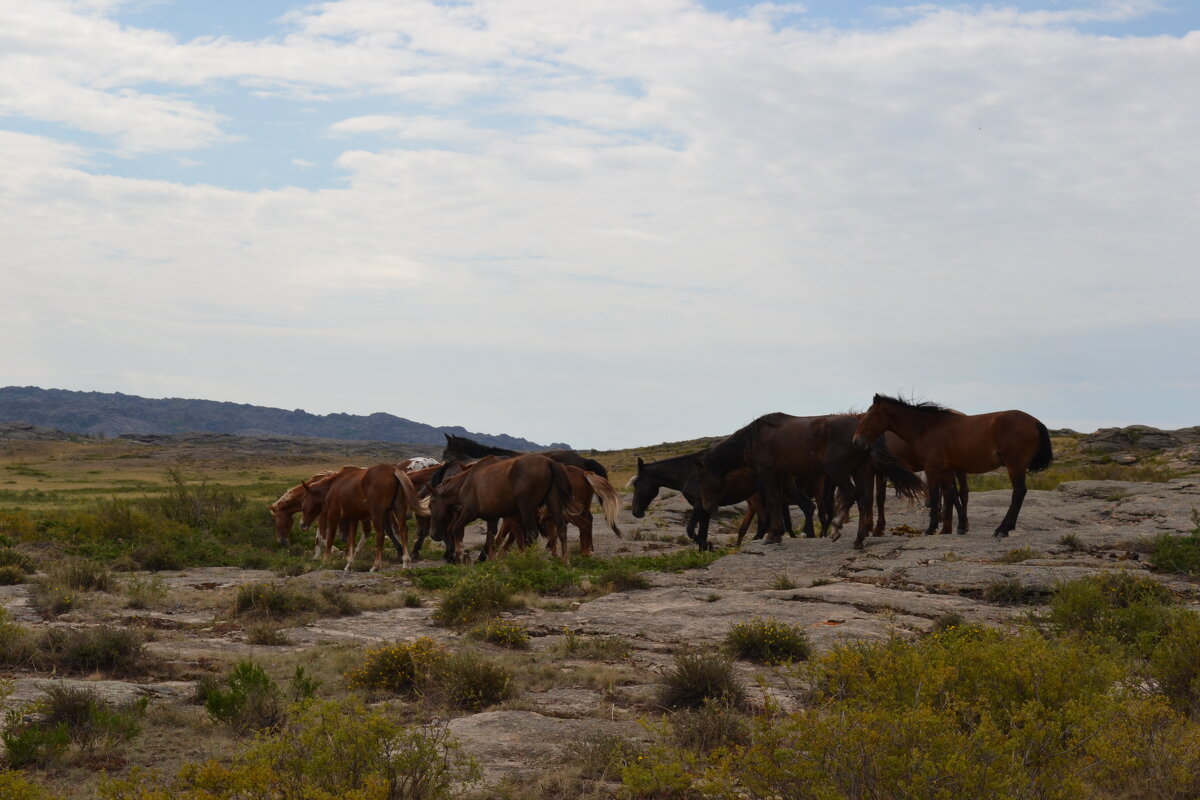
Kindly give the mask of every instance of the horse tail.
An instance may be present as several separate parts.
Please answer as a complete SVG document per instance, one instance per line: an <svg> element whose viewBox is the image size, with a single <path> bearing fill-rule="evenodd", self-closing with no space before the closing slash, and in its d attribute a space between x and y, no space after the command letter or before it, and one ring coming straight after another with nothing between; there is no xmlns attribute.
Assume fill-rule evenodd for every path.
<svg viewBox="0 0 1200 800"><path fill-rule="evenodd" d="M612 485L604 477L585 471L585 477L599 499L604 513L605 519L619 539L624 537L617 524L617 517L620 507L620 501Z"/></svg>
<svg viewBox="0 0 1200 800"><path fill-rule="evenodd" d="M883 436L879 436L871 446L870 455L872 468L887 479L891 481L895 489L897 496L913 499L923 496L926 489L925 485L920 478L901 463L890 451Z"/></svg>
<svg viewBox="0 0 1200 800"><path fill-rule="evenodd" d="M552 482L550 491L556 494L559 506L565 514L574 515L582 514L584 509L575 499L566 470L560 463L550 460L550 466Z"/></svg>
<svg viewBox="0 0 1200 800"><path fill-rule="evenodd" d="M608 473L606 468L596 460L584 457L582 457L583 469L588 472L593 473L607 480L608 478Z"/></svg>
<svg viewBox="0 0 1200 800"><path fill-rule="evenodd" d="M1035 420L1037 425L1039 436L1039 449L1030 463L1027 470L1035 472L1044 470L1050 466L1053 460L1053 455L1050 437L1048 430L1042 422Z"/></svg>
<svg viewBox="0 0 1200 800"><path fill-rule="evenodd" d="M393 505L393 510L400 516L410 509L417 515L426 517L430 516L429 499L420 497L411 480L403 470L396 468L393 473L399 483L399 490Z"/></svg>

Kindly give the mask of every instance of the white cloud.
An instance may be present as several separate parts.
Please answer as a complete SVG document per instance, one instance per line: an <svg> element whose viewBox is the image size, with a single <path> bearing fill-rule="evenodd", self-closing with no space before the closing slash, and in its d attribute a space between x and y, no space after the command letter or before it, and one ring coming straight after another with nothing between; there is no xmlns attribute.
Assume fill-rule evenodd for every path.
<svg viewBox="0 0 1200 800"><path fill-rule="evenodd" d="M608 443L709 433L798 398L844 407L890 374L879 353L900 350L909 378L973 401L1047 396L1015 375L944 375L939 356L948 341L978 349L981 364L1022 336L1055 338L1145 321L1194 327L1200 280L1190 261L1197 245L1200 109L1200 36L1143 38L1086 36L1070 25L1140 13L1145 4L1108 4L1073 12L923 10L890 27L864 32L786 28L792 8L761 7L741 19L710 13L689 2L484 2L448 5L345 0L304 7L288 16L284 35L259 41L195 40L114 25L97 9L48 2L43 13L0 2L13 21L0 43L0 112L108 135L125 151L224 146L232 120L217 113L208 93L250 90L282 100L352 98L379 111L334 119L313 104L323 144L349 142L335 161L345 178L335 189L243 191L103 175L80 147L11 132L0 137L0 234L21 281L1 308L23 339L62 309L115 361L169 349L181 373L221 375L208 339L244 363L221 397L334 410L378 410L585 444L600 440L551 428L571 424L569 414L494 387L524 369L530 381L590 392L600 422L575 422ZM423 406L404 410L344 388L382 359L409 366L422 358ZM688 399L693 408L656 437L657 420L632 422L645 396ZM343 381L317 386L302 371L279 367L297 345ZM60 356L64 332L23 356L27 375ZM289 151L287 160L306 171L329 157ZM386 392L418 379L400 371L378 384ZM239 340L264 351L261 376ZM595 391L600 370L618 383ZM1050 346L1028 358L1053 363ZM476 422L447 414L492 414Z"/></svg>

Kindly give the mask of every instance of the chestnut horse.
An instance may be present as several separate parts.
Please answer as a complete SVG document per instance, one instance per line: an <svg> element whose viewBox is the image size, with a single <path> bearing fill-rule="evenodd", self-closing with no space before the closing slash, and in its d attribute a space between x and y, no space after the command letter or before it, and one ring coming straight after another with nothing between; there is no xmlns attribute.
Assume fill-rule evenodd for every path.
<svg viewBox="0 0 1200 800"><path fill-rule="evenodd" d="M768 518L768 543L777 543L782 539L783 526L780 499L788 481L807 482L826 481L827 491L840 490L843 504L856 503L859 511L858 533L853 547L860 550L871 525L871 491L874 472L881 472L889 478L902 496L917 497L924 489L920 479L893 458L881 436L869 446L869 452L857 449L851 440L859 418L854 415L834 415L803 417L774 413L759 418L712 447L698 463L702 504L711 514L715 511L731 474L746 467L752 470L757 490L763 499Z"/></svg>
<svg viewBox="0 0 1200 800"><path fill-rule="evenodd" d="M401 553L403 566L407 568L411 563L407 542L407 515L410 508L419 516L428 516L428 509L420 502L408 474L391 464L380 464L366 469L346 468L315 483L305 484L306 492L302 501L303 516L301 526L306 529L318 516L322 517L325 530L325 558L329 556L334 532L341 530L347 539L348 546L345 570L349 572L355 553L355 533L358 523L369 520L376 533L376 556L370 571L377 571L382 565L383 535L400 536L397 546Z"/></svg>
<svg viewBox="0 0 1200 800"><path fill-rule="evenodd" d="M488 522L488 539L493 542L498 521L507 516L519 516L524 531L538 531L538 507L546 505L554 541L562 542L561 559L567 561L564 512L577 513L580 509L575 505L568 476L562 465L542 455L532 454L466 465L462 473L443 479L430 493L428 507L432 515L432 535L446 540L448 550L453 542L453 560L459 564L465 561L461 532L469 521L481 518Z"/></svg>
<svg viewBox="0 0 1200 800"><path fill-rule="evenodd" d="M285 547L290 545L290 536L294 515L301 511L302 499L307 490L306 485L312 483L334 473L334 470L324 470L313 475L308 480L288 489L273 503L267 506L273 517L273 524L278 544ZM322 544L319 540L316 547L320 548ZM314 558L319 556L319 552L314 554Z"/></svg>
<svg viewBox="0 0 1200 800"><path fill-rule="evenodd" d="M931 402L910 403L898 398L877 394L855 431L854 443L865 448L888 429L907 442L923 466L930 489L930 522L926 534L936 531L944 477L955 471L977 474L1005 467L1013 487L1008 510L993 535L1004 538L1014 529L1027 491L1026 473L1047 469L1053 458L1049 433L1045 425L1024 411L1012 410L973 415L961 414ZM965 518L965 508L960 508L960 514Z"/></svg>

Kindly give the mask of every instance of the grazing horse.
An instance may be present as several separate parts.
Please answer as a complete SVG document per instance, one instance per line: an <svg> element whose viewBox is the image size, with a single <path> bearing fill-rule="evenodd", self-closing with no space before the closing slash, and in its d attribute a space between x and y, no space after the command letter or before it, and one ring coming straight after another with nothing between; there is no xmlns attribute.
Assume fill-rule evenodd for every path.
<svg viewBox="0 0 1200 800"><path fill-rule="evenodd" d="M442 454L442 462L450 462L477 459L486 456L513 457L527 454L522 452L481 444L468 438L444 433L447 443ZM538 454L563 464L575 466L608 479L607 469L596 460L585 457L572 449L540 451Z"/></svg>
<svg viewBox="0 0 1200 800"><path fill-rule="evenodd" d="M910 403L898 398L877 394L854 434L854 444L864 448L886 431L891 431L909 444L925 470L930 492L931 515L927 535L936 530L944 477L956 471L972 474L985 473L1002 466L1006 469L1013 487L1008 511L993 534L1004 538L1014 529L1027 490L1026 472L1045 470L1052 462L1053 456L1049 434L1044 424L1026 412L1013 410L973 415L960 414L937 404L928 402ZM965 518L965 507L959 507L960 519Z"/></svg>
<svg viewBox="0 0 1200 800"><path fill-rule="evenodd" d="M270 504L268 508L272 515L274 527L278 544L285 547L290 545L290 535L294 515L301 511L302 499L307 490L306 485L334 473L334 470L324 470L313 475L308 480L286 490L274 503ZM322 543L318 542L318 548Z"/></svg>
<svg viewBox="0 0 1200 800"><path fill-rule="evenodd" d="M631 505L631 512L635 518L642 519L649 505L663 487L679 491L693 508L687 523L687 536L696 543L701 551L712 550L708 534L712 514L702 506L696 460L703 457L707 450L696 453L672 457L647 464L639 457L637 461L637 471L627 484L634 489ZM740 544L756 512L760 520L760 527L765 524L766 515L761 513L761 500L757 497L752 473L748 468L729 474L719 501L720 505L730 505L745 501L752 504L739 527L737 542ZM813 501L803 492L794 489L789 495L789 500L800 507L805 514L806 522L805 527L806 535L813 535L812 521ZM793 534L789 517L786 521L788 532Z"/></svg>
<svg viewBox="0 0 1200 800"><path fill-rule="evenodd" d="M405 569L412 563L408 552L406 518L410 508L419 516L428 516L428 509L419 499L408 474L391 464L381 464L365 469L345 469L316 483L306 485L307 490L303 503L304 516L301 527L308 527L319 513L326 529L325 558L329 556L334 531L341 530L347 538L348 546L345 570L349 571L355 554L355 531L358 523L369 520L376 533L376 556L370 571L377 571L382 566L383 538L385 534L394 539L397 532L400 538L397 544ZM323 505L323 510L317 511L318 502Z"/></svg>
<svg viewBox="0 0 1200 800"><path fill-rule="evenodd" d="M538 507L546 505L552 532L551 540L562 543L560 558L566 563L564 512L576 513L580 510L574 503L569 479L562 465L538 453L465 465L462 473L445 479L433 489L428 499L432 518L432 535L453 544L453 560L458 563L466 562L461 533L468 522L481 518L488 522L488 543L494 543L497 522L502 518L515 515L519 517L523 531L538 531Z"/></svg>
<svg viewBox="0 0 1200 800"><path fill-rule="evenodd" d="M569 479L574 502L581 508L579 513L565 512L566 520L580 531L580 554L585 557L593 555L593 515L591 511L593 496L599 498L605 520L619 539L624 536L616 523L620 508L620 500L611 484L604 478L592 472L569 465L563 465ZM535 538L536 532L524 532L519 518L511 516L504 519L496 539L502 543L501 552L506 552L513 540L517 542L520 549L525 544L521 534ZM554 545L555 540L549 537L548 545ZM543 521L544 513L539 513L539 522Z"/></svg>
<svg viewBox="0 0 1200 800"><path fill-rule="evenodd" d="M715 512L730 475L740 469L750 468L768 515L768 543L777 543L782 539L783 521L780 512L780 499L788 481L811 482L826 480L827 491L839 490L844 504L857 503L859 515L858 533L853 547L861 549L871 523L871 482L875 471L885 473L903 496L916 497L925 489L919 478L895 460L881 437L871 445L867 453L854 446L851 440L859 419L853 415L835 415L803 417L774 413L759 418L710 448L698 462L702 505L711 513Z"/></svg>

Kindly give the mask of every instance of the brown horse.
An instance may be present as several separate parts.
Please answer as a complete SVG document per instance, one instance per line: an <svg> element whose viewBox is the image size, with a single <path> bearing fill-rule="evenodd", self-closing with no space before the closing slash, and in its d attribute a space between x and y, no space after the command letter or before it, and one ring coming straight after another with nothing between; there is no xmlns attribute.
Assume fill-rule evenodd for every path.
<svg viewBox="0 0 1200 800"><path fill-rule="evenodd" d="M965 534L969 530L966 512L969 496L969 487L966 473L955 470L952 474L943 476L943 487L942 534L949 534L954 520L954 511L958 512L958 534ZM915 472L923 470L923 466L909 444L890 431L884 434L889 451L907 468ZM873 536L883 536L886 529L885 507L887 478L882 474L877 474L875 478L876 506L877 511Z"/></svg>
<svg viewBox="0 0 1200 800"><path fill-rule="evenodd" d="M432 514L432 535L453 544L453 560L462 564L465 560L461 532L469 521L481 518L488 522L488 541L493 543L498 521L507 516L519 516L523 531L538 531L538 508L544 504L549 512L554 540L562 543L561 559L566 560L564 512L576 513L580 510L574 503L568 476L562 465L543 456L534 454L508 458L486 459L463 467L463 473L444 479L429 495L429 509Z"/></svg>
<svg viewBox="0 0 1200 800"><path fill-rule="evenodd" d="M865 452L855 447L850 440L859 419L853 415L834 415L803 417L774 413L759 418L712 447L698 463L702 502L707 511L715 512L730 473L748 467L753 471L756 487L766 508L768 520L768 543L778 543L782 537L781 498L788 482L826 481L827 491L839 490L844 503L856 503L859 511L858 533L854 546L861 549L871 524L871 488L874 471L883 471L903 496L917 497L924 489L920 479L897 462L881 437Z"/></svg>
<svg viewBox="0 0 1200 800"><path fill-rule="evenodd" d="M1053 456L1049 434L1044 424L1026 412L1013 410L974 415L960 414L932 402L910 403L898 398L876 394L870 407L854 433L854 445L864 448L890 430L908 443L925 470L930 492L930 522L926 534L936 531L944 479L956 471L972 474L985 473L1002 466L1006 469L1013 487L1008 510L993 535L1004 538L1014 529L1027 490L1025 481L1027 472L1045 470L1052 462ZM965 508L959 508L961 518L965 518Z"/></svg>
<svg viewBox="0 0 1200 800"><path fill-rule="evenodd" d="M427 508L420 502L408 474L391 464L381 464L366 469L346 468L313 484L307 484L302 506L303 511L302 528L307 528L318 516L322 517L325 530L325 558L329 556L334 532L340 530L347 538L348 546L345 570L350 570L355 553L355 532L359 522L369 521L376 534L376 556L370 571L377 571L382 566L383 538L385 534L393 537L398 533L403 566L407 568L412 563L408 549L406 519L410 508L419 516L428 515Z"/></svg>
<svg viewBox="0 0 1200 800"><path fill-rule="evenodd" d="M301 503L308 484L334 473L334 470L325 470L315 474L308 479L286 490L275 502L267 506L272 515L274 528L278 544L285 547L290 545L290 536L294 515L301 511Z"/></svg>
<svg viewBox="0 0 1200 800"><path fill-rule="evenodd" d="M620 507L620 500L615 490L606 479L590 471L570 465L563 465L568 476L574 501L581 509L579 513L565 512L566 520L577 528L580 534L580 554L586 557L593 554L593 516L591 510L593 496L599 498L605 519L618 538L624 538L616 522ZM501 545L501 552L506 552L514 541L523 549L525 538L535 536L537 532L525 533L519 517L510 516L503 520L496 539ZM539 523L545 522L547 517L544 508L539 514ZM549 537L548 545L555 545L555 540Z"/></svg>

